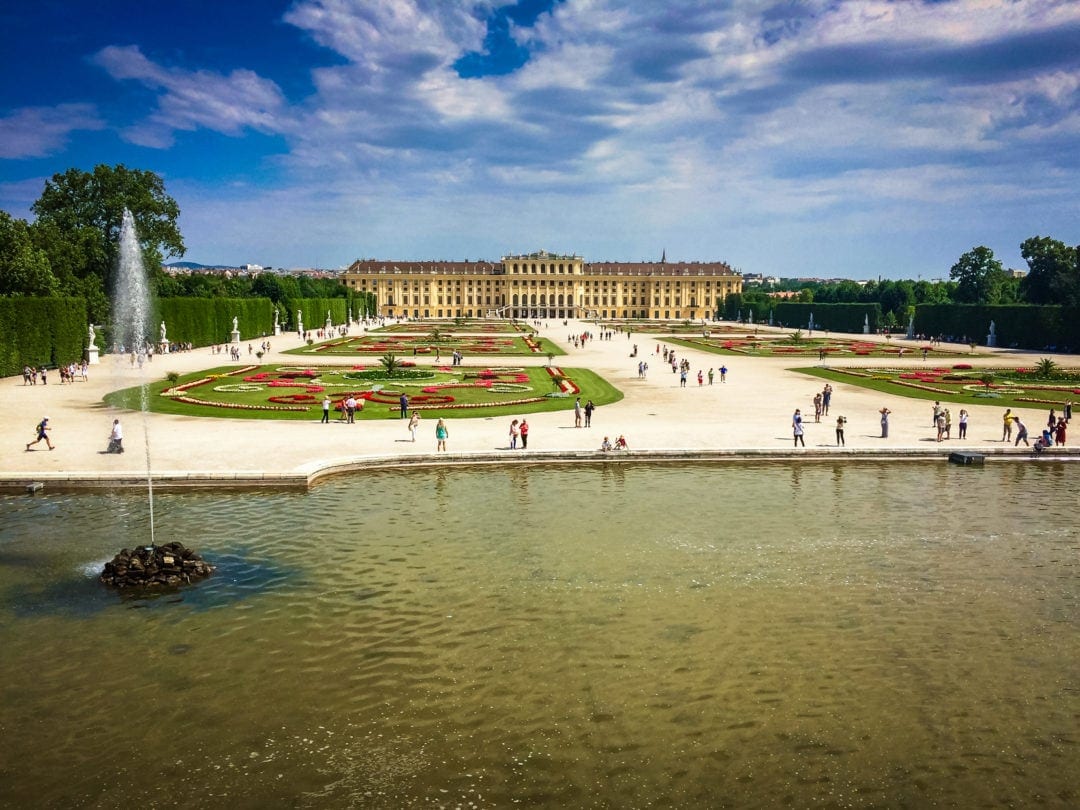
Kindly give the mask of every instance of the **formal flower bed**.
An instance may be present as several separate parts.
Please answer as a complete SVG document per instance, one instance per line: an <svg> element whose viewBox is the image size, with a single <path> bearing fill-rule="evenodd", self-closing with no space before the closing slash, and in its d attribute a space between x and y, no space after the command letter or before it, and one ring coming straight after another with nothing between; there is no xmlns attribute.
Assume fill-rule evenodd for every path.
<svg viewBox="0 0 1080 810"><path fill-rule="evenodd" d="M680 337L674 342L717 352L756 356L803 357L820 358L822 354L831 357L921 357L924 348L928 359L962 356L958 352L925 346L895 345L891 342L879 342L860 339L842 339L806 337L794 342L789 336L770 335L759 335L692 337Z"/></svg>
<svg viewBox="0 0 1080 810"><path fill-rule="evenodd" d="M1080 370L1063 370L1053 380L1037 380L1026 369L976 368L968 364L957 364L950 368L940 367L920 369L856 368L833 368L828 371L834 378L849 378L853 382L872 379L876 383L886 383L888 388L896 388L896 393L911 390L928 393L940 398L963 401L989 398L1018 403L1029 403L1055 406L1080 396ZM1014 378L1018 376L1031 378L1022 381Z"/></svg>
<svg viewBox="0 0 1080 810"><path fill-rule="evenodd" d="M467 357L481 355L524 355L542 353L565 354L550 342L530 334L519 335L467 335L444 334L433 340L432 334L370 334L334 339L299 349L290 350L288 354L320 355L367 355L377 357L392 353L399 357L428 357L433 356L448 357L456 351Z"/></svg>
<svg viewBox="0 0 1080 810"><path fill-rule="evenodd" d="M443 366L432 368L398 370L392 378L381 368L310 366L249 366L220 374L202 375L176 385L162 387L157 395L174 402L194 406L209 413L217 411L251 411L317 415L321 412L323 399L329 397L332 409L337 411L350 395L370 406L362 411L361 418L378 418L399 412L401 395L407 396L410 410L457 411L545 403L554 395L563 397L579 395L582 389L573 377L577 373L551 367L487 367ZM552 381L558 381L557 390L553 391Z"/></svg>

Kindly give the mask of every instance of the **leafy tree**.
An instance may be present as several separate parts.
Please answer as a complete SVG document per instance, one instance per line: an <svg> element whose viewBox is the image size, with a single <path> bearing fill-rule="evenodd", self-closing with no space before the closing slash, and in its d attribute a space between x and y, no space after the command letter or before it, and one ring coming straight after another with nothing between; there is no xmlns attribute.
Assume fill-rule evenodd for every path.
<svg viewBox="0 0 1080 810"><path fill-rule="evenodd" d="M80 248L69 268L73 277L82 278L92 275L102 280L104 289L110 289L118 251L118 240L124 208L130 210L134 218L146 267L159 268L164 257L183 256L185 248L177 223L179 207L175 200L165 193L163 180L153 172L129 169L122 165L108 166L103 164L95 167L92 173L72 168L47 180L42 196L31 206L37 218L35 225L43 229L44 248L52 260L50 249L65 250L61 243L74 244Z"/></svg>
<svg viewBox="0 0 1080 810"><path fill-rule="evenodd" d="M957 303L980 304L1000 304L1001 290L1006 280L1006 274L1000 261L995 258L992 250L984 246L977 246L962 255L950 270L950 279L957 283L952 297Z"/></svg>
<svg viewBox="0 0 1080 810"><path fill-rule="evenodd" d="M59 285L45 252L34 245L28 224L23 220L17 220L0 210L0 296L53 296L59 291Z"/></svg>
<svg viewBox="0 0 1080 810"><path fill-rule="evenodd" d="M1027 239L1021 245L1021 254L1029 266L1029 273L1020 284L1021 295L1028 303L1041 304L1080 305L1080 248L1070 247L1060 241L1040 236Z"/></svg>

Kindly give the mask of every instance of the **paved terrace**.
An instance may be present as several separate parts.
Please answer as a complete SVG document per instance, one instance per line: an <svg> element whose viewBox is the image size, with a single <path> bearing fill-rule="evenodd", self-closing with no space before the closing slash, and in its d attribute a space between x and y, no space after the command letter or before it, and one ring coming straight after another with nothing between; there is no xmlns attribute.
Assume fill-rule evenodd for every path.
<svg viewBox="0 0 1080 810"><path fill-rule="evenodd" d="M90 367L89 381L60 386L55 371L46 386L23 386L21 376L0 380L0 487L21 489L36 481L50 488L145 485L147 434L155 486L306 486L325 475L394 464L589 462L622 463L632 460L946 458L953 451L977 452L993 459L1031 460L1031 450L1001 443L1003 405L972 405L967 439L936 443L930 401L885 395L849 385L835 384L830 416L814 424L812 399L825 382L786 369L817 364L810 358L746 358L678 348L678 356L690 359L692 376L685 389L655 349L665 338L644 334L616 334L611 341L593 340L580 350L567 343L567 334L597 329L589 323L550 321L539 331L569 352L556 363L593 369L626 394L621 402L596 409L591 429L573 427L572 399L564 412L530 414L529 450L508 450L508 417L448 419L450 452L435 454L434 418L424 418L415 444L409 442L405 419L320 424L318 411L306 423L150 414L143 415L109 408L101 400L107 392L161 377L170 370L184 373L230 364L226 355L212 355L208 349L157 357L140 372L125 358L104 357L99 365ZM969 362L1003 366L1031 365L1042 354L1005 351L991 357L982 349ZM919 351L902 360L865 358L829 361L829 366L924 366ZM273 351L263 362L298 364L298 357L278 353L301 344L294 334L272 338ZM103 455L112 421L119 416L125 431L125 455ZM42 443L26 453L35 423L49 415L54 452ZM791 414L798 406L806 416L806 448L792 448ZM724 364L729 368L727 383L697 386L695 372ZM1046 422L1048 407L1019 410L1033 437ZM598 453L603 436L626 435L631 453ZM834 421L839 413L847 417L846 448L835 447ZM637 359L629 357L634 343L651 366L644 381L637 376ZM890 438L880 439L879 408L891 409ZM547 357L491 359L492 364L545 364ZM1080 459L1080 448L1052 448L1044 457ZM1063 366L1077 365L1077 357L1050 355ZM894 339L893 344L919 346Z"/></svg>

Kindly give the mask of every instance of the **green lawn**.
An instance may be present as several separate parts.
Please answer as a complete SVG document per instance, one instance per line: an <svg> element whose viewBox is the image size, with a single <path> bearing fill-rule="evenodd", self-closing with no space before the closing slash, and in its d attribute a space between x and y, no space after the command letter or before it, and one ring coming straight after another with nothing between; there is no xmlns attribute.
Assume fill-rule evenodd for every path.
<svg viewBox="0 0 1080 810"><path fill-rule="evenodd" d="M774 357L801 357L821 359L824 352L824 357L909 358L921 358L925 355L928 362L935 362L939 360L966 357L970 353L936 348L924 343L906 341L900 345L889 342L875 342L858 339L813 338L803 337L796 339L781 335L751 335L743 333L736 335L718 335L714 333L707 337L701 337L700 332L697 337L671 338L671 343L723 355Z"/></svg>
<svg viewBox="0 0 1080 810"><path fill-rule="evenodd" d="M794 369L801 373L836 382L855 385L893 395L974 405L997 405L1014 408L1055 408L1060 412L1065 400L1080 401L1080 369L1059 369L1054 375L1044 378L1035 376L1032 370L977 368L965 363L949 368L939 366L922 369L828 368L819 367ZM987 375L991 375L988 386L981 380Z"/></svg>
<svg viewBox="0 0 1080 810"><path fill-rule="evenodd" d="M380 357L389 353L402 357L439 358L448 362L455 349L471 361L481 358L515 356L563 356L565 352L549 340L528 335L460 335L440 333L437 337L429 334L367 334L333 339L284 352L288 354L310 357L345 356L355 359Z"/></svg>
<svg viewBox="0 0 1080 810"><path fill-rule="evenodd" d="M351 393L365 405L357 419L378 419L398 417L400 395L405 392L412 406L428 416L447 418L512 415L569 409L575 395L600 405L618 402L624 395L590 370L535 367L476 366L404 368L389 378L379 362L360 366L260 366L222 367L180 377L175 383L165 380L148 385L150 411L197 416L255 419L311 420L320 418L322 398L329 395L335 407ZM136 387L110 393L105 399L108 404L135 410L140 409L141 391ZM558 374L563 382L556 388Z"/></svg>

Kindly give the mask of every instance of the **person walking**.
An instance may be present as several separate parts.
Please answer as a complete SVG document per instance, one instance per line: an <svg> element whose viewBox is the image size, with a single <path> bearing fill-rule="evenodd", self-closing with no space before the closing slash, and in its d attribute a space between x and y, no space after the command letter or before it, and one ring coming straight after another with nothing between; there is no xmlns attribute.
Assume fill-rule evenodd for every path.
<svg viewBox="0 0 1080 810"><path fill-rule="evenodd" d="M1013 425L1015 418L1012 414L1011 409L1007 408L1003 417L1003 435L1002 442L1007 442L1011 440Z"/></svg>
<svg viewBox="0 0 1080 810"><path fill-rule="evenodd" d="M125 451L122 445L123 433L119 418L114 420L109 437L109 442L106 453L111 453L121 454Z"/></svg>
<svg viewBox="0 0 1080 810"><path fill-rule="evenodd" d="M801 444L805 448L804 432L804 428L800 410L796 409L793 415L792 422L794 442L794 446L797 447Z"/></svg>
<svg viewBox="0 0 1080 810"><path fill-rule="evenodd" d="M36 438L33 442L26 444L26 451L29 451L30 447L35 445L44 440L50 451L55 449L46 431L51 429L48 423L49 419L46 415L37 425L35 429L36 433Z"/></svg>
<svg viewBox="0 0 1080 810"><path fill-rule="evenodd" d="M443 419L441 418L437 421L435 432L437 443L437 452L447 450L446 443L448 436L448 430Z"/></svg>
<svg viewBox="0 0 1080 810"><path fill-rule="evenodd" d="M726 365L722 365L719 370L721 383L726 383L726 375L728 371Z"/></svg>
<svg viewBox="0 0 1080 810"><path fill-rule="evenodd" d="M399 407L400 411L399 418L406 418L408 415L409 400L407 394L403 392L400 396L399 401Z"/></svg>
<svg viewBox="0 0 1080 810"><path fill-rule="evenodd" d="M881 433L881 438L888 438L889 432L889 416L891 412L886 406L879 410L880 415Z"/></svg>
<svg viewBox="0 0 1080 810"><path fill-rule="evenodd" d="M836 432L837 446L845 446L845 437L844 435L846 420L847 419L842 415L838 417L836 424Z"/></svg>
<svg viewBox="0 0 1080 810"><path fill-rule="evenodd" d="M419 411L413 410L408 426L411 437L411 440L414 444L416 440L416 433L421 420L421 415Z"/></svg>
<svg viewBox="0 0 1080 810"><path fill-rule="evenodd" d="M529 429L527 421L523 418L521 421L519 428L519 432L522 444L522 450L527 449Z"/></svg>
<svg viewBox="0 0 1080 810"><path fill-rule="evenodd" d="M321 423L329 423L329 414L331 406L331 400L329 396L325 394L322 404L322 414Z"/></svg>

